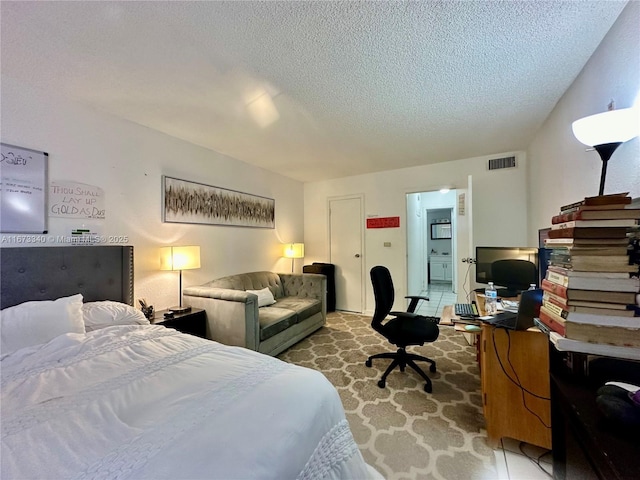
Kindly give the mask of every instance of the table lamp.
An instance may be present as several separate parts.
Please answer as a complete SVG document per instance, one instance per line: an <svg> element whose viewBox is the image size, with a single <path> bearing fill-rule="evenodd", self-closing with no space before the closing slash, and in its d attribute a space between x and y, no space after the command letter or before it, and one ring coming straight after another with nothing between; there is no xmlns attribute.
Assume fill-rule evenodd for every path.
<svg viewBox="0 0 640 480"><path fill-rule="evenodd" d="M284 252L284 258L292 258L292 274L294 270L294 262L296 258L304 258L304 243L291 243L285 245Z"/></svg>
<svg viewBox="0 0 640 480"><path fill-rule="evenodd" d="M602 167L600 180L599 195L604 195L604 186L608 161L616 149L623 143L633 138L639 134L639 113L637 108L625 108L627 109L612 110L580 119L573 122L572 129L575 137L582 143L595 149L599 154L602 160Z"/></svg>
<svg viewBox="0 0 640 480"><path fill-rule="evenodd" d="M172 246L161 248L161 270L178 270L180 273L179 295L180 305L168 308L175 313L183 313L191 310L191 306L183 306L182 301L182 270L200 268L200 246Z"/></svg>

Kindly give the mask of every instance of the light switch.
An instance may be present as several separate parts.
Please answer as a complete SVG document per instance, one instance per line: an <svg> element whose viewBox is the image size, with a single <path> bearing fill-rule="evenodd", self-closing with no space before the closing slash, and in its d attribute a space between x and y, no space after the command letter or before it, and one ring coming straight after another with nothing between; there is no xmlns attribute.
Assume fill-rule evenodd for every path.
<svg viewBox="0 0 640 480"><path fill-rule="evenodd" d="M384 242L384 247L391 247L391 242Z"/></svg>

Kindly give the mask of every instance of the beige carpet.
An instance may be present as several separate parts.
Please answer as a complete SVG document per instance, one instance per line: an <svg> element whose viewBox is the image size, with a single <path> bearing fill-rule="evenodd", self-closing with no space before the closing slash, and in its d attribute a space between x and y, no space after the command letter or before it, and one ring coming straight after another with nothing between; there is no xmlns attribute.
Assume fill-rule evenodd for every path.
<svg viewBox="0 0 640 480"><path fill-rule="evenodd" d="M374 360L372 368L366 368L365 361L370 354L396 350L370 327L370 318L354 314L337 312L328 314L327 325L306 339L279 355L282 360L321 371L336 387L341 397L352 431L366 461L388 479L485 479L497 477L493 450L487 446L481 402L479 373L475 350L467 344L462 335L449 326L440 326L440 336L436 342L420 347L412 347L409 351L433 358L437 363L437 373L429 374L427 363L425 369L434 383L432 394L424 392L422 379L408 367L403 374L397 369L389 375L385 389L380 389L376 384L390 361L385 359Z"/></svg>

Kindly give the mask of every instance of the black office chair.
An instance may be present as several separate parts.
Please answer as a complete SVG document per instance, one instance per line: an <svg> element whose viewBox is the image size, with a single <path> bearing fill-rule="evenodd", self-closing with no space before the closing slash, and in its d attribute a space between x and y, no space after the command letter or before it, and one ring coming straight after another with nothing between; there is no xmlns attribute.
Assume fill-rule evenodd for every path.
<svg viewBox="0 0 640 480"><path fill-rule="evenodd" d="M530 261L515 259L497 260L491 264L491 276L495 285L502 286L506 288L498 288L498 296L503 297L515 297L522 291L527 290L531 284L537 284L538 278L536 265Z"/></svg>
<svg viewBox="0 0 640 480"><path fill-rule="evenodd" d="M426 382L424 390L430 393L432 389L432 383L430 379L414 361L425 361L430 363L430 372L436 372L436 362L429 358L407 352L406 347L412 345L422 345L426 342L434 342L439 336L438 317L428 317L414 313L416 307L420 300L428 300L428 297L414 296L407 296L411 301L407 312L390 312L394 302L394 289L392 279L388 269L383 266L372 267L370 274L375 298L375 310L371 325L376 331L382 335L391 343L396 345L399 349L394 353L390 352L373 355L368 358L365 363L367 367L372 367L372 359L381 358L394 359L377 384L381 388L385 387L387 377L392 370L399 366L402 373L407 365L416 371ZM388 314L396 317L382 324Z"/></svg>

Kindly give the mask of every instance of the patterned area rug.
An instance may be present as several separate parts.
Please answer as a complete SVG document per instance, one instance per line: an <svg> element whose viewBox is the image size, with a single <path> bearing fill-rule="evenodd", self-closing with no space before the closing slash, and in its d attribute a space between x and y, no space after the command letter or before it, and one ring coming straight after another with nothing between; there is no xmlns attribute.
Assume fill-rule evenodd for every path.
<svg viewBox="0 0 640 480"><path fill-rule="evenodd" d="M423 392L424 381L409 367L402 373L397 369L387 377L386 388L380 389L376 384L390 361L385 359L374 360L372 369L365 366L365 361L370 354L396 350L370 327L370 317L342 312L328 314L327 325L278 356L282 360L321 371L337 389L341 397L353 434L367 463L373 466L387 479L480 479L497 478L494 453L487 445L480 391L480 378L475 349L467 344L462 335L449 326L441 326L439 340L421 347L411 347L411 351L434 359L437 363L437 373L428 373L428 364L422 363L433 382L433 394Z"/></svg>

